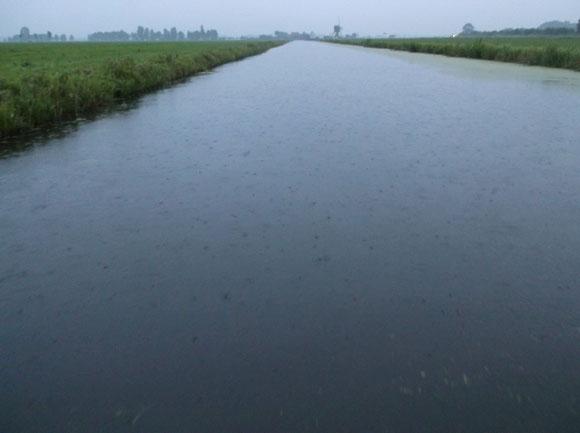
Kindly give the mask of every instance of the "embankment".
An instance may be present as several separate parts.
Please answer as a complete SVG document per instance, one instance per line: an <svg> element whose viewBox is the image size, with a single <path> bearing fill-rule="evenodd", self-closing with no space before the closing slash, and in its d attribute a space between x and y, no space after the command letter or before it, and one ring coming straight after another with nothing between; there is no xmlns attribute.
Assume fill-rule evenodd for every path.
<svg viewBox="0 0 580 433"><path fill-rule="evenodd" d="M124 43L22 44L0 44L0 139L95 114L114 106L120 101L135 97L221 65L265 52L280 43L259 42L168 43Z"/></svg>
<svg viewBox="0 0 580 433"><path fill-rule="evenodd" d="M511 38L487 38L483 39L467 38L396 39L337 40L333 42L360 46L439 55L506 62L568 69L580 71L580 37L568 37L564 38L542 37L529 38L523 37L515 37Z"/></svg>

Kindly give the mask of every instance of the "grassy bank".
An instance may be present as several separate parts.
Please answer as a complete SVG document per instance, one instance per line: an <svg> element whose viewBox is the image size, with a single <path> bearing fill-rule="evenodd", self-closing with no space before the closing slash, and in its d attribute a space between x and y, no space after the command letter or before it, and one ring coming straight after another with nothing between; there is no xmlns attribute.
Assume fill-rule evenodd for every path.
<svg viewBox="0 0 580 433"><path fill-rule="evenodd" d="M419 39L382 39L348 40L335 41L340 43L403 51L427 53L440 55L507 62L568 69L580 71L580 37L512 37L510 38L485 38L481 39L469 38L441 38Z"/></svg>
<svg viewBox="0 0 580 433"><path fill-rule="evenodd" d="M167 85L173 82L210 69L223 64L261 53L279 44L272 42L209 42L205 43L90 43L64 44L0 44L0 138L3 138L98 112L121 101Z"/></svg>

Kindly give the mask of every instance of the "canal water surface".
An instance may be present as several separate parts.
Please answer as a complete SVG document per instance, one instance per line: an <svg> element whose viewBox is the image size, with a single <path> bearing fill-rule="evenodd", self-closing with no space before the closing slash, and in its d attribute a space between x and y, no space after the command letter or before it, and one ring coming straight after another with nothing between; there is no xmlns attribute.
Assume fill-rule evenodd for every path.
<svg viewBox="0 0 580 433"><path fill-rule="evenodd" d="M575 433L580 431L580 73L390 52L297 41L141 99L135 107L75 126L66 134L37 140L0 159L0 433L134 432L153 433L344 433Z"/></svg>

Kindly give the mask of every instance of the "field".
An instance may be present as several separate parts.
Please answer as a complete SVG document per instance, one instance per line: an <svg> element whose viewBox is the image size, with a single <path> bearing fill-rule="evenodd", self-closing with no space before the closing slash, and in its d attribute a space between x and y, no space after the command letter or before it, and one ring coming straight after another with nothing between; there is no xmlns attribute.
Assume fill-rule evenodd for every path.
<svg viewBox="0 0 580 433"><path fill-rule="evenodd" d="M354 40L341 40L335 42L369 47L444 55L452 57L460 57L489 60L569 69L580 71L580 37L511 37L509 38L451 38L407 39L376 39Z"/></svg>
<svg viewBox="0 0 580 433"><path fill-rule="evenodd" d="M121 101L167 85L173 82L229 62L261 53L278 44L273 42L218 42L196 43L100 43L0 44L0 138L3 138L98 112Z"/></svg>

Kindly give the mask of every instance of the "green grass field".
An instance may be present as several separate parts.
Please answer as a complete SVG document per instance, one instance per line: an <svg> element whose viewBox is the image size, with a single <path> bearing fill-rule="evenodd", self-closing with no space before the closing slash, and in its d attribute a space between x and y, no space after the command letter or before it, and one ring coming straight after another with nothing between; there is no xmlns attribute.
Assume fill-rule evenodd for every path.
<svg viewBox="0 0 580 433"><path fill-rule="evenodd" d="M162 87L174 82L226 63L264 52L278 44L274 42L218 42L196 43L136 43L0 44L0 139L102 111L118 102Z"/></svg>
<svg viewBox="0 0 580 433"><path fill-rule="evenodd" d="M454 57L460 57L507 62L569 69L580 71L580 37L521 37L499 38L458 38L394 39L341 40L336 42L340 43L395 50L443 55Z"/></svg>

